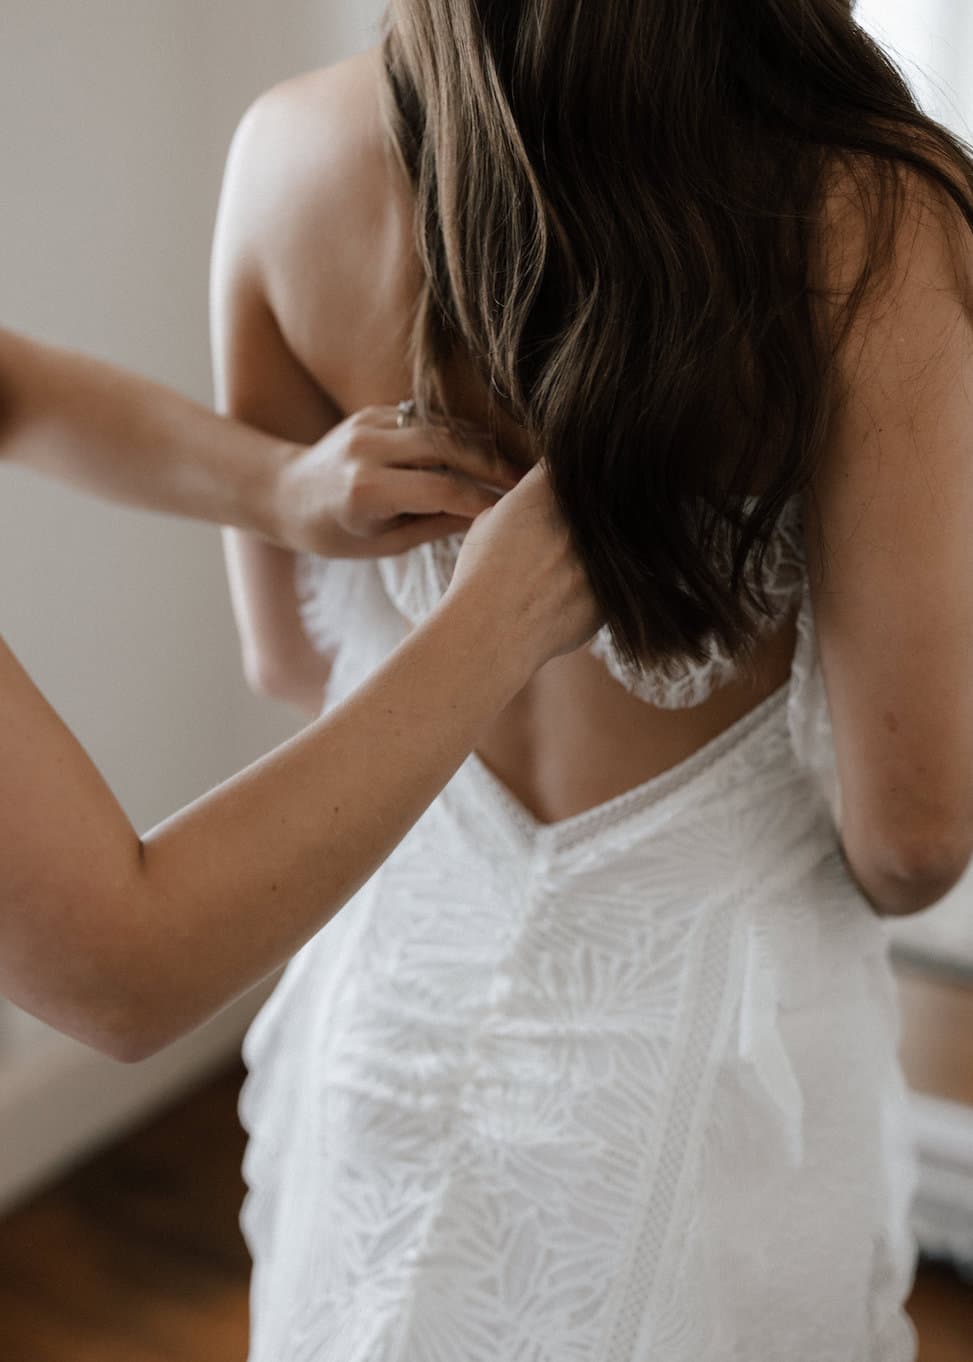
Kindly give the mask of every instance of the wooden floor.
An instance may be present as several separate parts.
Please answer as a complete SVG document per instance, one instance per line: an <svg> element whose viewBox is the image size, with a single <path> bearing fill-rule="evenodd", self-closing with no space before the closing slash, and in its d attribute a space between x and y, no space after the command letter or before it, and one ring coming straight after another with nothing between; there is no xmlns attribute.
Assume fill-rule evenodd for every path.
<svg viewBox="0 0 973 1362"><path fill-rule="evenodd" d="M236 1223L242 1189L239 1171L244 1143L235 1112L241 1074L237 1068L158 1121L80 1170L0 1224L0 1359L4 1362L244 1362L246 1355L248 1258ZM920 1362L973 1362L973 1290L963 1287L950 1272L929 1268L921 1272L912 1307L922 1341Z"/></svg>
<svg viewBox="0 0 973 1362"><path fill-rule="evenodd" d="M239 1172L244 1144L235 1109L242 1072L236 1069L110 1152L94 1160L0 1224L0 1361L5 1362L242 1362L246 1357L248 1256L236 1223L243 1189Z"/></svg>

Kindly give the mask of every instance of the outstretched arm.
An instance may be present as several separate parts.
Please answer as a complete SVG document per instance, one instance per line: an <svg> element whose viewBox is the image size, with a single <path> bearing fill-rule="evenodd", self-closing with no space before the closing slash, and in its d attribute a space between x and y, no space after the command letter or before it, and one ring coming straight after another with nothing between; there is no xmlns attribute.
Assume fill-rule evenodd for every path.
<svg viewBox="0 0 973 1362"><path fill-rule="evenodd" d="M25 466L111 500L188 517L241 526L274 538L281 528L278 497L281 475L305 451L282 439L274 439L220 417L193 402L147 380L107 364L0 330L0 459Z"/></svg>
<svg viewBox="0 0 973 1362"><path fill-rule="evenodd" d="M200 1023L280 965L327 922L388 855L474 747L483 729L547 659L584 641L597 624L586 585L552 506L545 478L538 470L472 527L446 600L356 695L277 751L140 839L93 764L2 643L0 647L0 993L61 1029L123 1060L140 1060Z"/></svg>
<svg viewBox="0 0 973 1362"><path fill-rule="evenodd" d="M506 488L511 479L482 452L422 448L406 433L394 450L377 448L373 425L359 415L312 448L218 415L181 395L121 368L0 329L0 460L24 466L104 498L142 508L235 527L287 548L330 556L398 552L433 532L432 520L399 526L396 518L413 505L428 506L438 515L452 505L464 525L490 501L473 491L468 477L485 472ZM433 459L452 463L456 477L437 476L428 482L384 477L374 487L376 466L383 472L386 463ZM317 421L315 436L325 427Z"/></svg>

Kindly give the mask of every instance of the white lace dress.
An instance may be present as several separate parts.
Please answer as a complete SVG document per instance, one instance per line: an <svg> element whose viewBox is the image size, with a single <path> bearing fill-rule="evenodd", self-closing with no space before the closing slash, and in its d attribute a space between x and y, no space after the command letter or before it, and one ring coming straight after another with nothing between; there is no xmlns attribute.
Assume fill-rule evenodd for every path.
<svg viewBox="0 0 973 1362"><path fill-rule="evenodd" d="M898 1021L884 930L845 871L833 827L838 788L802 556L798 501L782 522L773 571L781 605L800 599L799 642L789 682L682 764L588 813L542 826L472 757L372 882L293 961L247 1037L242 1117L250 1135L243 1225L254 1260L251 1362L912 1362L916 1336L902 1309L915 1266L906 1213L915 1177L904 1114L905 1088L896 1058ZM324 647L343 634L334 690L346 693L439 598L453 566L455 542L376 564L304 564L308 630ZM731 674L715 648L710 665L636 683L601 636L593 646L619 680L658 705L694 705Z"/></svg>

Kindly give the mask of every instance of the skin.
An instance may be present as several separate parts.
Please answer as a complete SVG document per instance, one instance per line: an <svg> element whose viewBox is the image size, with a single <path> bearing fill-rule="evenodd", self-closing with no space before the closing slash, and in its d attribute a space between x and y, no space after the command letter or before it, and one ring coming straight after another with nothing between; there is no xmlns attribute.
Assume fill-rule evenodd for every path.
<svg viewBox="0 0 973 1362"><path fill-rule="evenodd" d="M973 574L973 461L968 457L973 411L962 375L971 357L971 331L963 316L957 271L971 263L947 251L942 224L912 208L891 284L862 316L842 361L848 398L838 415L815 487L821 523L811 515L807 548L822 663L832 714L844 808L841 838L849 870L875 912L906 913L930 905L957 882L973 851L973 730L971 633ZM420 276L411 230L412 190L386 148L380 109L380 56L377 50L289 83L265 95L243 121L230 157L216 241L213 295L217 366L225 409L287 437L309 440L364 403L396 401L410 390L405 338ZM560 659L540 670L482 735L477 752L533 815L546 823L564 819L622 793L683 760L788 681L796 635L794 617L759 652L754 679L731 684L691 711L661 711L630 697L587 652ZM316 709L327 669L299 630L290 558L245 534L230 534L227 547L230 578L246 654L266 690ZM828 286L848 287L861 233L859 220L839 186L826 207L822 266ZM474 422L483 420L484 394L471 368L459 357L446 378L457 412ZM515 461L532 460L520 430L503 430L503 446ZM823 529L827 553L817 553L817 529Z"/></svg>
<svg viewBox="0 0 973 1362"><path fill-rule="evenodd" d="M310 449L222 417L145 379L83 355L67 352L0 329L0 459L62 480L113 501L242 528L290 549L337 557L393 554L467 526L472 518L496 503L497 491L510 490L518 477L475 437L463 444L441 438L438 431L395 430L395 413L356 413Z"/></svg>
<svg viewBox="0 0 973 1362"><path fill-rule="evenodd" d="M121 1060L139 1061L197 1025L281 965L332 917L387 856L463 761L492 717L546 660L582 643L596 628L594 606L541 470L530 473L501 501L474 478L509 486L513 479L481 445L449 442L441 432L398 431L391 408L359 412L310 451L231 423L133 375L4 334L0 336L0 456L124 502L257 527L290 543L354 556L389 551L471 524L455 580L439 611L398 650L359 693L293 741L140 838L92 762L0 638L0 994L51 1024Z"/></svg>

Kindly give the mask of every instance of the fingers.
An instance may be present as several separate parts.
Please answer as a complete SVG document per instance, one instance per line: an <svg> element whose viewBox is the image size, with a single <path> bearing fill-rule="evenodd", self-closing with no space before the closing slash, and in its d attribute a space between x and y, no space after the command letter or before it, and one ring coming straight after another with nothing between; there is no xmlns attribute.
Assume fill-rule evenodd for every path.
<svg viewBox="0 0 973 1362"><path fill-rule="evenodd" d="M447 515L469 521L495 505L499 499L498 493L449 471L420 471L391 469L387 473L384 490L385 499L396 515L403 514L418 516Z"/></svg>
<svg viewBox="0 0 973 1362"><path fill-rule="evenodd" d="M522 473L505 459L488 432L468 422L454 417L453 424L458 434L452 434L446 423L426 422L399 426L399 409L394 406L371 406L356 412L349 420L359 440L366 444L380 432L384 441L390 434L393 438L391 448L387 447L382 460L390 466L450 470L503 490L510 490L517 485Z"/></svg>
<svg viewBox="0 0 973 1362"><path fill-rule="evenodd" d="M469 427L464 431L465 440L455 439L444 426L407 426L396 434L395 442L396 448L395 461L398 466L429 469L444 468L507 491L516 486L520 475L503 457L489 435Z"/></svg>

